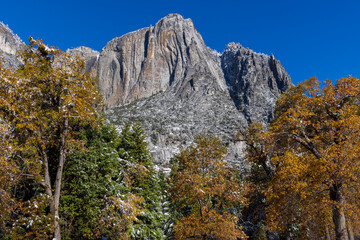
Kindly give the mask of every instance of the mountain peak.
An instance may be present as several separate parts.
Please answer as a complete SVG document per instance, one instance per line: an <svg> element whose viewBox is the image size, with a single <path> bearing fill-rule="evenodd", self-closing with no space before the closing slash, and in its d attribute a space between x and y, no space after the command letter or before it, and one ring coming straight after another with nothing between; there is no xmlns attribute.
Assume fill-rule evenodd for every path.
<svg viewBox="0 0 360 240"><path fill-rule="evenodd" d="M173 23L178 22L176 23L183 22L188 22L192 24L192 20L189 18L186 19L181 15L177 13L171 13L159 20L159 22L164 21L171 22L175 22Z"/></svg>
<svg viewBox="0 0 360 240"><path fill-rule="evenodd" d="M111 106L132 102L133 100L149 97L161 91L171 90L179 98L196 94L197 91L214 92L209 89L220 90L226 90L226 85L223 76L219 67L220 65L219 59L213 57L214 55L205 44L201 36L194 27L191 19L184 19L180 14L171 14L161 19L152 27L144 28L124 35L109 42L104 48L99 60L100 67L99 74L100 84L107 100L106 105ZM111 65L110 71L108 66Z"/></svg>
<svg viewBox="0 0 360 240"><path fill-rule="evenodd" d="M165 17L163 18L165 19L176 18L174 19L184 20L184 17L181 15L177 13L171 13L169 14Z"/></svg>
<svg viewBox="0 0 360 240"><path fill-rule="evenodd" d="M13 32L8 26L2 22L0 22L0 51L11 55L15 55L18 50L20 50L23 44L23 43L19 37L15 34Z"/></svg>
<svg viewBox="0 0 360 240"><path fill-rule="evenodd" d="M176 13L174 13L166 16L158 21L155 26L155 31L159 31L159 29L161 29L165 28L165 30L185 31L189 32L193 32L194 30L197 32L194 27L194 25L191 19L190 18L186 19L181 15Z"/></svg>
<svg viewBox="0 0 360 240"><path fill-rule="evenodd" d="M4 65L9 67L14 68L18 67L20 64L20 62L16 55L17 51L21 50L24 43L21 40L9 27L2 22L0 22L0 55L4 60Z"/></svg>
<svg viewBox="0 0 360 240"><path fill-rule="evenodd" d="M281 93L292 85L290 78L279 62L275 57L257 53L237 43L229 43L222 55L206 46L200 34L195 28L191 19L186 19L179 14L169 14L157 22L154 26L146 27L113 39L103 48L101 54L89 48L83 47L67 50L69 54L83 57L86 62L85 71L99 78L99 86L104 96L109 115L109 120L119 126L126 120L139 120L148 133L150 146L155 161L163 166L167 164L176 152L192 143L195 136L201 133L216 134L230 146L228 159L237 163L242 153L240 144L233 139L234 133L241 129L245 129L249 122L261 122L265 124L272 118L275 102ZM15 52L22 44L7 26L0 23L0 52L9 66L17 60L16 55L8 55Z"/></svg>

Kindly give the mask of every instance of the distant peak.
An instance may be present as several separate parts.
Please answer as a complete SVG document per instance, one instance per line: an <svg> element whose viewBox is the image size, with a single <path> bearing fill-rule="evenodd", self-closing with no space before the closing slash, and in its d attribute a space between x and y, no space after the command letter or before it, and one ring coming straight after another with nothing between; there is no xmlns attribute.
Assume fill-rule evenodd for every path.
<svg viewBox="0 0 360 240"><path fill-rule="evenodd" d="M73 49L68 49L68 51L77 52L91 53L95 54L99 54L99 52L88 47L84 46L78 46L80 47L71 48Z"/></svg>
<svg viewBox="0 0 360 240"><path fill-rule="evenodd" d="M1 28L13 36L14 40L18 43L16 44L22 45L23 43L23 42L18 35L13 33L13 32L9 27L9 26L1 21L0 22L0 28Z"/></svg>
<svg viewBox="0 0 360 240"><path fill-rule="evenodd" d="M260 52L256 52L249 48L242 46L240 43L230 42L226 47L224 52L239 52L239 51L243 53L246 52L252 54L256 54L260 56L265 58L269 57L268 55Z"/></svg>
<svg viewBox="0 0 360 240"><path fill-rule="evenodd" d="M183 21L184 17L183 16L177 13L170 13L172 14L168 14L165 18L173 18L182 19Z"/></svg>
<svg viewBox="0 0 360 240"><path fill-rule="evenodd" d="M171 13L173 14L168 14L168 15L158 21L155 25L155 31L159 31L161 29L176 29L182 31L185 29L192 32L195 28L193 23L191 19L189 18L185 19L182 15L175 13Z"/></svg>
<svg viewBox="0 0 360 240"><path fill-rule="evenodd" d="M226 49L227 50L234 50L244 48L240 43L231 42L227 44Z"/></svg>
<svg viewBox="0 0 360 240"><path fill-rule="evenodd" d="M16 55L16 52L22 48L23 43L21 39L15 34L13 32L8 26L2 22L0 22L0 52L3 52L12 55Z"/></svg>
<svg viewBox="0 0 360 240"><path fill-rule="evenodd" d="M191 23L192 25L192 20L189 18L185 19L182 15L176 13L173 13L169 14L163 18L158 21L160 22L177 23L183 23L181 22L187 23Z"/></svg>

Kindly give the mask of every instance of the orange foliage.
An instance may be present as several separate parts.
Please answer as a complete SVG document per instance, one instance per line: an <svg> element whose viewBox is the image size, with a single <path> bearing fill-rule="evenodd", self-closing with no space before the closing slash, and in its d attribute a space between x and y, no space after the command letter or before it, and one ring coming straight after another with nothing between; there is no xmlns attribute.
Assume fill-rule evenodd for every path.
<svg viewBox="0 0 360 240"><path fill-rule="evenodd" d="M253 135L263 151L255 152L249 147L248 154L253 163L266 156L274 170L265 192L269 206L267 210L268 224L272 230L287 230L291 225L296 227L304 239L311 234L323 237L328 229L335 229L336 239L346 239L347 232L346 228L351 231L360 229L360 109L360 79L351 77L339 79L334 86L330 81L325 82L325 86L322 90L316 78L312 78L290 89L278 99L274 120L267 131L260 129Z"/></svg>
<svg viewBox="0 0 360 240"><path fill-rule="evenodd" d="M196 139L197 145L188 147L175 157L175 165L172 170L171 179L172 188L171 186L172 201L176 209L180 212L188 209L176 223L174 227L175 233L175 239L186 239L190 238L199 239L237 239L237 237L246 238L246 235L241 231L241 227L237 225L238 219L235 214L230 213L230 209L234 208L237 204L245 205L245 200L243 196L244 189L236 178L234 173L236 170L230 168L224 160L225 149L218 138L201 136Z"/></svg>

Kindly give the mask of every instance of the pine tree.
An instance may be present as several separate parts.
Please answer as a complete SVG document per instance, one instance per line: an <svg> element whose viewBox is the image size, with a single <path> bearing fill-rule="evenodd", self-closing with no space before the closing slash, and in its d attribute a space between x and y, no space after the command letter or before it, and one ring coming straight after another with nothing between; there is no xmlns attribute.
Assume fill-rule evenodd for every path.
<svg viewBox="0 0 360 240"><path fill-rule="evenodd" d="M119 159L119 155L117 151L119 143L119 136L114 127L103 121L100 124L102 128L95 128L90 125L81 129L77 135L78 139L86 142L85 149L81 149L74 151L67 156L69 160L64 170L64 183L60 205L60 215L63 222L62 230L67 239L74 239L87 237L89 238L105 236L111 236L115 230L112 228L111 224L105 223L103 218L99 217L106 214L106 204L110 201L124 201L129 198L130 187L126 175L123 164ZM128 222L122 221L117 222L117 228L122 229L119 234L126 236L126 231L132 224L130 219ZM111 213L115 219L116 214L120 219L122 216L119 209L118 213ZM137 212L135 204L133 209L128 209L126 211Z"/></svg>
<svg viewBox="0 0 360 240"><path fill-rule="evenodd" d="M128 166L130 174L131 188L131 192L143 198L144 200L142 204L144 212L138 217L138 221L134 226L130 233L131 237L135 239L164 239L164 234L162 230L162 225L163 213L160 204L162 195L159 183L159 178L155 170L149 150L147 147L148 143L145 140L145 134L139 123L133 124L127 122L123 128L120 137L119 151L120 157ZM137 168L131 167L135 164L141 166Z"/></svg>

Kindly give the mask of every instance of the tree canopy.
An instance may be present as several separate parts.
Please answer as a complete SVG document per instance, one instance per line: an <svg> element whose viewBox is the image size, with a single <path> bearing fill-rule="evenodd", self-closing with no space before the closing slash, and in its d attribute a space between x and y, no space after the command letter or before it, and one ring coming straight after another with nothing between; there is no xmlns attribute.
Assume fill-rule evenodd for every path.
<svg viewBox="0 0 360 240"><path fill-rule="evenodd" d="M1 118L11 129L14 154L7 157L17 164L21 173L23 184L37 188L40 193L43 188L43 192L47 197L38 198L32 189L29 194L22 199L24 200L34 199L49 202L52 221L55 229L55 237L60 239L59 215L58 211L63 169L67 153L74 149L81 147L84 144L74 139L73 125L83 121L94 122L98 114L96 107L101 98L97 89L96 82L84 72L84 63L80 58L70 56L57 49L48 47L41 41L30 38L30 44L23 49L19 54L23 64L18 70L1 69L1 81L0 102ZM19 237L27 237L20 234ZM26 213L23 217L28 218Z"/></svg>
<svg viewBox="0 0 360 240"><path fill-rule="evenodd" d="M170 183L171 201L179 215L174 227L175 235L175 239L236 239L240 237L244 239L246 236L238 224L237 207L245 205L245 199L242 194L244 190L236 177L236 170L230 168L224 160L226 149L217 137L210 137L200 136L196 138L196 145L193 145L182 151L175 157L170 179Z"/></svg>
<svg viewBox="0 0 360 240"><path fill-rule="evenodd" d="M360 109L359 105L360 91L360 80L354 77L338 79L334 86L331 81L326 81L324 87L320 88L318 80L314 77L290 89L278 99L275 114L275 118L267 131L255 124L250 125L249 133L252 137L248 137L248 157L254 162L261 165L269 174L269 181L264 191L268 205L267 221L272 230L287 230L292 227L302 238L318 238L322 236L331 237L330 229L334 229L335 239L352 239L354 231L359 231L360 221L360 181L359 177L360 169Z"/></svg>

